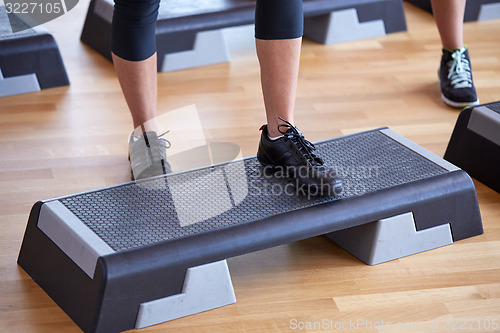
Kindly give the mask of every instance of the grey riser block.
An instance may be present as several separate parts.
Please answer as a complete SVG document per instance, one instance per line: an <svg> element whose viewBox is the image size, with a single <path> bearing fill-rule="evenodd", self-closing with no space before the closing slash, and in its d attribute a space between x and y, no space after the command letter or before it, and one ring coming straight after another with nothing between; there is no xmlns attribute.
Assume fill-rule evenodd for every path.
<svg viewBox="0 0 500 333"><path fill-rule="evenodd" d="M327 237L364 262L370 265L374 265L433 249L454 243L449 224L444 224L440 225L420 231L416 230L415 223L412 213L407 213L401 215L338 231L327 235Z"/></svg>
<svg viewBox="0 0 500 333"><path fill-rule="evenodd" d="M156 323L234 302L234 296L224 259L319 235L353 239L359 242L375 244L381 239L388 240L364 250L350 244L341 244L361 259L372 264L445 245L483 232L474 184L465 172L389 129L379 129L317 143L317 148L328 164L335 166L345 182L345 190L337 196L314 197L300 196L275 189L290 189L287 179L264 176L255 156L183 172L179 172L134 183L129 183L37 203L32 209L18 260L20 265L85 332L117 332ZM197 301L200 290L217 290L201 304ZM218 282L208 287L210 281Z"/></svg>
<svg viewBox="0 0 500 333"><path fill-rule="evenodd" d="M198 7L184 4L185 0L174 0L161 5L156 35L159 71L170 71L230 61L231 55L229 51L231 47L227 45L232 28L254 24L254 3L243 0L224 1L220 0L202 4ZM353 1L335 0L305 0L304 4L305 22L305 36L324 44L329 44L381 36L391 32L406 31L406 23L401 0L361 0ZM92 0L80 39L109 59L111 59L110 42L110 28L113 9L112 0ZM253 38L253 27L247 30ZM248 42L254 44L253 39Z"/></svg>
<svg viewBox="0 0 500 333"><path fill-rule="evenodd" d="M0 97L2 97L32 92L39 91L40 87L36 74L21 75L8 78L4 78L0 67Z"/></svg>
<svg viewBox="0 0 500 333"><path fill-rule="evenodd" d="M480 21L500 18L500 0L467 0L466 5L464 18L464 22L475 21ZM430 0L404 0L415 5L431 13L432 13L432 8Z"/></svg>
<svg viewBox="0 0 500 333"><path fill-rule="evenodd" d="M4 6L0 6L0 97L38 91L42 89L68 85L69 81L66 72L58 47L53 37L44 28L40 26L15 33L13 33ZM20 20L17 24L24 24Z"/></svg>
<svg viewBox="0 0 500 333"><path fill-rule="evenodd" d="M466 108L460 113L446 151L444 157L447 160L459 166L466 171L474 178L500 193L500 102L495 102L474 107Z"/></svg>
<svg viewBox="0 0 500 333"><path fill-rule="evenodd" d="M163 298L147 302L141 304L138 311L135 328L142 328L175 319L235 303L236 299L226 260L216 262L202 265L196 267L188 268L181 293Z"/></svg>

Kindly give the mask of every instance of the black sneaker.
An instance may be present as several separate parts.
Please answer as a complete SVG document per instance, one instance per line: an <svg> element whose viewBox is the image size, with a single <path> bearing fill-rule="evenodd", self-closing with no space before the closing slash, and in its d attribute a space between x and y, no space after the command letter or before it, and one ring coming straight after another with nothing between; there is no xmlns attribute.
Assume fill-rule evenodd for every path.
<svg viewBox="0 0 500 333"><path fill-rule="evenodd" d="M314 145L305 139L301 132L293 125L281 118L286 124L278 125L278 130L284 135L278 139L273 140L268 137L267 125L261 126L261 138L257 154L257 158L264 168L270 170L275 176L280 175L294 180L296 185L297 193L311 195L332 195L339 194L342 190L343 184L341 178L337 176L335 170L325 165L322 159L313 153L315 149ZM288 128L284 132L282 128Z"/></svg>
<svg viewBox="0 0 500 333"><path fill-rule="evenodd" d="M132 172L132 180L143 179L169 173L171 172L171 168L166 159L166 149L170 147L170 142L162 137L165 133L158 136L156 132L145 132L142 137L138 138L131 134L129 142L129 156Z"/></svg>
<svg viewBox="0 0 500 333"><path fill-rule="evenodd" d="M442 94L443 101L450 106L457 108L463 108L469 106L474 106L479 104L479 102L473 82L470 60L468 51L464 46L464 48L451 51L444 49L443 50L440 67L438 73Z"/></svg>

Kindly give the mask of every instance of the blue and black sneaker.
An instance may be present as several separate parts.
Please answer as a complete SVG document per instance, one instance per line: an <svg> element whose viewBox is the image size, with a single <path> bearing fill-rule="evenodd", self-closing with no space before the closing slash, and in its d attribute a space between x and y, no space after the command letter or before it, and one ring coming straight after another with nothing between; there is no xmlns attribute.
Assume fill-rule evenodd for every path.
<svg viewBox="0 0 500 333"><path fill-rule="evenodd" d="M443 101L449 106L457 108L461 108L478 105L479 103L473 81L470 60L467 47L463 47L462 49L451 50L443 49L440 67L438 73L441 89Z"/></svg>

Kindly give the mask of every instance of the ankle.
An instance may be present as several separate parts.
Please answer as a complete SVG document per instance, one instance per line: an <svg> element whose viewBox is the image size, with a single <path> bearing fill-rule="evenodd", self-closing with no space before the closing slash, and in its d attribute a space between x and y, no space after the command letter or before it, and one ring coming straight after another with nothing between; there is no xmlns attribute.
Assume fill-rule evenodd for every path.
<svg viewBox="0 0 500 333"><path fill-rule="evenodd" d="M142 137L143 133L150 132L154 132L158 134L160 134L160 127L158 122L156 118L152 118L142 123L136 124L134 121L134 136L138 137Z"/></svg>
<svg viewBox="0 0 500 333"><path fill-rule="evenodd" d="M279 125L287 125L285 122L278 118L270 120L268 120L267 129L268 137L273 138L279 137L284 135L283 134L279 129ZM286 119L291 124L293 124L293 119L289 119L283 118Z"/></svg>
<svg viewBox="0 0 500 333"><path fill-rule="evenodd" d="M267 135L270 139L277 138L283 136L283 134L278 131L277 126L274 128L267 126Z"/></svg>

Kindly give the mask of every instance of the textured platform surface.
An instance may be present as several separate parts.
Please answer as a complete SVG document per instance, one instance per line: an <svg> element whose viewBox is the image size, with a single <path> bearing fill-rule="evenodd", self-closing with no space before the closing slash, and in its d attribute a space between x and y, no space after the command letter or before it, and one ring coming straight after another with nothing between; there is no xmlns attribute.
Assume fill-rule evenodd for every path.
<svg viewBox="0 0 500 333"><path fill-rule="evenodd" d="M319 154L325 158L326 162L337 167L346 184L346 190L337 197L308 198L304 196L288 195L284 192L278 194L277 180L284 186L288 183L283 179L264 179L260 173L261 168L255 157L234 163L244 163L247 176L246 182L240 182L241 173L227 168L227 163L213 168L204 168L194 172L174 174L139 184L133 183L71 197L60 199L61 203L71 211L86 225L104 240L112 249L119 251L207 231L235 224L239 224L323 203L379 190L432 177L447 172L444 168L430 161L378 131L336 140L329 140L318 145ZM208 188L217 186L217 179L206 178L216 174L222 171L230 184L238 184L238 188L231 187L231 192L247 193L246 197L237 205L226 211L226 202L216 196L205 198L205 203L197 204L197 209L209 209L208 215L213 215L215 205L219 205L221 214L194 224L179 219L170 188L184 184L189 185L193 179L204 177L204 182L199 184ZM201 188L185 186L183 190L189 203L195 203Z"/></svg>

